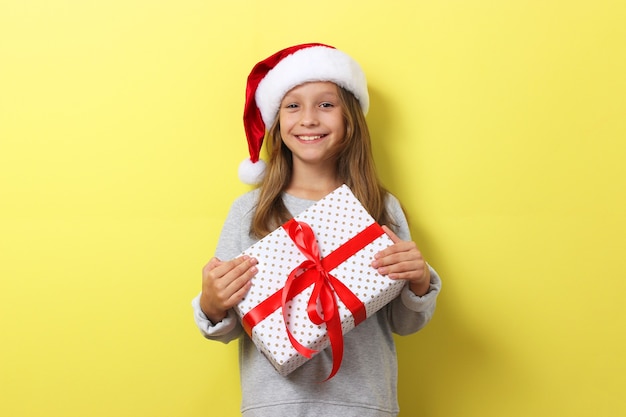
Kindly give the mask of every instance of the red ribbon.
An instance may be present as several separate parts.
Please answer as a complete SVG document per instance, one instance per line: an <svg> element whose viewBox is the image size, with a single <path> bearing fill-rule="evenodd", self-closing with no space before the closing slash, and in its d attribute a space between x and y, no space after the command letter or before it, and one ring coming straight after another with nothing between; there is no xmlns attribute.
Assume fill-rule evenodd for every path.
<svg viewBox="0 0 626 417"><path fill-rule="evenodd" d="M302 345L293 336L287 324L286 304L290 300L309 286L314 285L307 307L307 312L311 321L318 326L325 322L333 356L333 368L328 378L332 378L339 369L343 355L343 337L336 296L340 299L352 314L355 326L366 319L365 305L339 280L329 272L384 233L381 227L376 222L370 225L327 256L321 258L313 230L308 224L292 219L282 226L307 259L290 273L283 288L270 296L247 313L242 319L243 327L250 336L252 328L266 318L279 307L282 307L282 312L289 340L298 352L308 358L317 352ZM318 310L318 304L321 308L321 316Z"/></svg>

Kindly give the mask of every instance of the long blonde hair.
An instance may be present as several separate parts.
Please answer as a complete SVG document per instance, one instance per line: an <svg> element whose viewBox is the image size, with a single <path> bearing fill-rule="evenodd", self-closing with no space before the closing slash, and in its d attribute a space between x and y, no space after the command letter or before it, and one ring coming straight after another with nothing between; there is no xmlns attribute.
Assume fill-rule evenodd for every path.
<svg viewBox="0 0 626 417"><path fill-rule="evenodd" d="M385 205L387 191L381 184L377 175L372 152L370 135L365 118L358 101L352 93L338 86L339 97L346 128L345 136L339 148L336 160L338 180L347 185L365 208L378 223L392 225L393 221ZM291 151L284 145L280 133L280 122L278 116L267 136L269 158L265 175L260 185L259 199L251 226L251 234L259 238L265 236L292 217L282 201L282 194L290 183L293 167Z"/></svg>

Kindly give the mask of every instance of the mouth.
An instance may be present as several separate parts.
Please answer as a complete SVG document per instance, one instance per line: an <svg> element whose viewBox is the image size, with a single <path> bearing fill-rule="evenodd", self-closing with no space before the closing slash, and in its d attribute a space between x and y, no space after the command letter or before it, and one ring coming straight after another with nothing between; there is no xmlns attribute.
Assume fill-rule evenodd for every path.
<svg viewBox="0 0 626 417"><path fill-rule="evenodd" d="M323 138L327 136L326 134L322 134L318 135L296 135L296 138L301 141L307 142L311 142L322 139Z"/></svg>

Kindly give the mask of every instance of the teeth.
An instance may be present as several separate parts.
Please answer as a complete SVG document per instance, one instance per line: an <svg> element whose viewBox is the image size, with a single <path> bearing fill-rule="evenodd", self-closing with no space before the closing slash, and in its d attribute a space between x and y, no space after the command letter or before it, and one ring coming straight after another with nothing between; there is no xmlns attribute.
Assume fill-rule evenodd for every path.
<svg viewBox="0 0 626 417"><path fill-rule="evenodd" d="M319 139L323 136L321 135L318 135L314 136L298 136L299 139L305 141L311 141Z"/></svg>

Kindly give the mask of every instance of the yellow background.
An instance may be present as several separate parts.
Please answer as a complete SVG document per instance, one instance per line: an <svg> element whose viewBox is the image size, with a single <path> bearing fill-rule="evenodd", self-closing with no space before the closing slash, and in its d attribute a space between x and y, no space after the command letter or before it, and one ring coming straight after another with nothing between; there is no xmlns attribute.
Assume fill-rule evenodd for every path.
<svg viewBox="0 0 626 417"><path fill-rule="evenodd" d="M248 189L237 180L236 168L247 152L241 120L245 78L253 63L284 46L311 41L330 43L350 53L363 65L370 82L372 106L368 116L382 179L406 205L415 239L445 281L435 320L418 335L399 339L401 416L626 416L625 250L626 64L626 4L621 0L527 1L294 1L2 0L0 14L0 416L146 416L237 416L240 401L236 346L205 342L193 324L190 301L200 288L200 269L212 254L221 225L232 199Z"/></svg>

